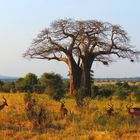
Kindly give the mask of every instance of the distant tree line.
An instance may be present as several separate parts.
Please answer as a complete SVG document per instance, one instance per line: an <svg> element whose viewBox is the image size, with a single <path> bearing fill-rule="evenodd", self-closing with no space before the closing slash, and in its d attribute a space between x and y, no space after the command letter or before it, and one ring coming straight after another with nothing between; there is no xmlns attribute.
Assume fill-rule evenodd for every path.
<svg viewBox="0 0 140 140"><path fill-rule="evenodd" d="M114 99L112 98L123 100L136 101L140 101L140 86L139 82L131 82L131 85L129 82L125 81L123 82L117 82L113 85L100 85L98 86L94 85L92 86L92 90L94 90L94 93L92 98L96 98L100 99L105 98Z"/></svg>
<svg viewBox="0 0 140 140"><path fill-rule="evenodd" d="M13 93L30 93L47 94L51 97L56 100L59 100L67 94L65 93L69 93L70 92L69 88L70 84L69 85L70 81L69 79L63 79L59 74L53 73L46 73L48 72L44 73L38 78L34 73L30 73L26 74L23 78L20 78L15 81L9 82L0 81L0 92ZM93 81L92 83L91 90L91 98L96 98L100 99L105 98L111 98L109 99L115 98L123 100L129 99L130 100L140 101L140 82L131 82L131 84L128 84L130 83L125 81L123 82L116 82L115 84L111 85L112 84L104 85L95 85ZM75 90L74 94L75 96L76 102L81 106L83 103L84 98L87 97L86 90L87 89L83 87L78 90Z"/></svg>
<svg viewBox="0 0 140 140"><path fill-rule="evenodd" d="M0 81L0 92L5 92L10 93L10 92L14 93L18 92L22 93L22 92L39 93L39 94L43 93L47 93L47 94L55 99L59 99L64 96L65 89L65 85L67 86L68 84L64 84L63 81L62 77L58 74L52 73L43 73L39 78L33 73L28 73L22 78L17 79L16 81L8 82Z"/></svg>

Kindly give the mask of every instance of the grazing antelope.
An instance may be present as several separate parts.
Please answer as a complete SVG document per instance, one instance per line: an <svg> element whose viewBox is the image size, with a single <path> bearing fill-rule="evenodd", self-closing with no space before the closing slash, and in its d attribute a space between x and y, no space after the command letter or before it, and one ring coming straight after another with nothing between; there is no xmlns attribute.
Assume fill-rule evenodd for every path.
<svg viewBox="0 0 140 140"><path fill-rule="evenodd" d="M1 110L6 106L8 106L7 101L4 97L3 95L4 102L2 102L4 103L0 105L0 110Z"/></svg>
<svg viewBox="0 0 140 140"><path fill-rule="evenodd" d="M68 111L65 106L63 101L63 104L61 101L60 113L62 116L66 116L68 112Z"/></svg>
<svg viewBox="0 0 140 140"><path fill-rule="evenodd" d="M109 117L113 115L114 111L113 104L111 103L112 104L108 104L108 107L110 107L106 110Z"/></svg>
<svg viewBox="0 0 140 140"><path fill-rule="evenodd" d="M130 114L132 118L136 117L140 118L140 108L136 107L131 107L134 105L132 104L128 106L128 105L127 103L126 107L129 114Z"/></svg>

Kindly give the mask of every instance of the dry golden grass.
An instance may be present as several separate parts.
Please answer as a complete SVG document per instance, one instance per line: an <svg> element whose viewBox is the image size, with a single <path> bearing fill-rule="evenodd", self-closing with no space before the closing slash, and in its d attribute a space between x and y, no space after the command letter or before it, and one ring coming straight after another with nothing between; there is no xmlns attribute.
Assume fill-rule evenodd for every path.
<svg viewBox="0 0 140 140"><path fill-rule="evenodd" d="M110 81L112 82L108 81L110 82L106 81L101 81L103 82L99 81L95 81L94 84L98 86L109 85L115 85L117 83L114 81Z"/></svg>
<svg viewBox="0 0 140 140"><path fill-rule="evenodd" d="M137 118L132 119L128 114L125 106L127 103L126 101L112 100L115 108L115 114L109 118L107 115L105 109L109 101L106 98L101 101L97 100L90 100L89 104L81 109L76 106L74 99L65 99L65 105L69 111L68 116L64 118L60 116L59 111L60 103L50 99L45 95L34 95L37 100L37 105L46 107L47 114L47 126L42 128L33 128L32 123L28 119L25 112L24 97L24 93L8 94L0 93L0 103L2 103L2 96L4 95L7 100L9 106L0 111L0 140L58 140L95 140L93 139L100 140L140 140L140 120ZM136 106L140 106L137 102Z"/></svg>

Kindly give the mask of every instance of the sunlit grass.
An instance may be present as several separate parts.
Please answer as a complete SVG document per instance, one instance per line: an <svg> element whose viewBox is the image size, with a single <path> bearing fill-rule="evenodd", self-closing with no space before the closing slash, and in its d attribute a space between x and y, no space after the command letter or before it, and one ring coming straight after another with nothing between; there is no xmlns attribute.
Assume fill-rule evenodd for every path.
<svg viewBox="0 0 140 140"><path fill-rule="evenodd" d="M108 140L119 139L124 140L130 139L134 140L140 139L140 120L137 118L132 119L128 114L126 108L127 101L124 101L113 99L111 101L107 99L98 100L98 99L94 100L90 100L88 105L82 108L78 108L73 98L64 98L66 108L68 109L68 116L62 117L59 112L60 102L55 101L51 99L46 95L42 95L34 94L34 98L35 98L37 102L37 106L41 106L45 107L47 113L47 117L46 123L47 125L42 128L33 128L32 123L28 119L25 112L24 93L8 94L0 93L0 105L3 101L2 96L6 98L9 106L0 111L0 139L6 140L29 139L37 140L41 139L46 140L86 140L91 140L95 139L100 140ZM113 116L109 117L106 112L107 107L109 102L113 102L115 112ZM140 106L140 103L134 103L134 106Z"/></svg>

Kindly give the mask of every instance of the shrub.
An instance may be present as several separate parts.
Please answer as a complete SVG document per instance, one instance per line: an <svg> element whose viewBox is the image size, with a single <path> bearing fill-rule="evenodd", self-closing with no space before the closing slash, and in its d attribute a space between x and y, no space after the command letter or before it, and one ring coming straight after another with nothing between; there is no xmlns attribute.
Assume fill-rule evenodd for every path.
<svg viewBox="0 0 140 140"><path fill-rule="evenodd" d="M52 98L56 100L60 100L64 95L64 87L62 79L60 75L59 74L51 73L45 73L41 76L40 81L40 82L45 88L45 93L47 94Z"/></svg>
<svg viewBox="0 0 140 140"><path fill-rule="evenodd" d="M25 86L26 88L24 78L20 78L16 80L15 83L15 87L17 91L21 92L25 92L26 90Z"/></svg>
<svg viewBox="0 0 140 140"><path fill-rule="evenodd" d="M105 98L104 97L106 98L110 96L114 93L115 90L113 86L102 86L96 87L98 86L93 86L92 88L93 94L92 92L92 97L97 97L97 96L101 98Z"/></svg>
<svg viewBox="0 0 140 140"><path fill-rule="evenodd" d="M76 103L78 107L80 107L84 106L84 99L87 95L87 89L85 88L80 88L74 92Z"/></svg>
<svg viewBox="0 0 140 140"><path fill-rule="evenodd" d="M99 91L99 90L98 86L93 85L91 88L92 88L91 91L91 97L94 98L98 95Z"/></svg>
<svg viewBox="0 0 140 140"><path fill-rule="evenodd" d="M130 92L130 90L125 88L117 88L114 94L114 95L117 99L124 100L126 99Z"/></svg>
<svg viewBox="0 0 140 140"><path fill-rule="evenodd" d="M50 96L49 97L53 98L51 99L58 100L59 101L63 96L64 98L64 90L61 88L54 89L53 87L47 87L45 91L46 94Z"/></svg>
<svg viewBox="0 0 140 140"><path fill-rule="evenodd" d="M119 87L124 88L129 88L130 87L128 83L129 82L118 82L115 84Z"/></svg>
<svg viewBox="0 0 140 140"><path fill-rule="evenodd" d="M28 119L31 120L36 117L37 114L36 113L34 109L36 103L35 99L32 98L32 94L29 92L30 93L26 93L24 97L25 107L25 111Z"/></svg>
<svg viewBox="0 0 140 140"><path fill-rule="evenodd" d="M40 93L38 94L43 93L44 93L45 89L45 87L44 86L40 84L36 84L35 86L34 84L33 91L36 93Z"/></svg>
<svg viewBox="0 0 140 140"><path fill-rule="evenodd" d="M35 99L33 98L31 93L26 93L24 97L25 106L25 110L27 117L32 124L33 124L33 128L38 128L39 126L39 128L43 126L43 127L46 126L46 121L45 123L46 119L46 111L45 107L41 106L41 107L37 105L37 103Z"/></svg>
<svg viewBox="0 0 140 140"><path fill-rule="evenodd" d="M11 87L10 83L6 82L5 82L2 87L2 91L4 92L8 92L9 94Z"/></svg>
<svg viewBox="0 0 140 140"><path fill-rule="evenodd" d="M139 102L140 100L140 89L138 89L136 90L131 92L129 96L129 98L132 100L130 101L134 101Z"/></svg>
<svg viewBox="0 0 140 140"><path fill-rule="evenodd" d="M135 95L136 97L136 101L138 101L139 103L140 99L140 89L138 92L137 90Z"/></svg>

